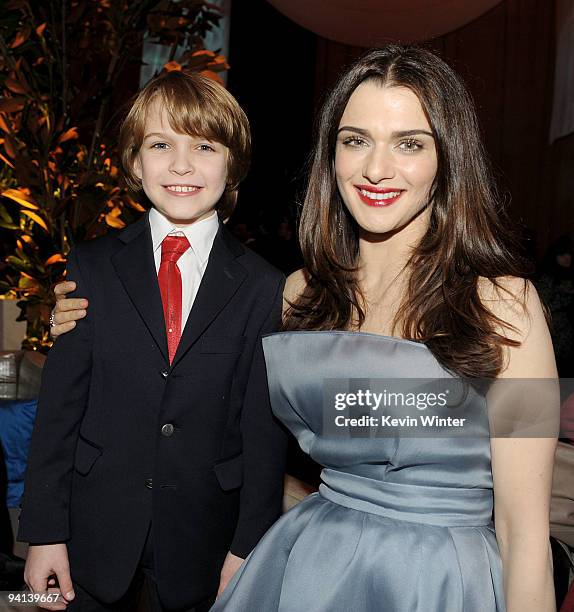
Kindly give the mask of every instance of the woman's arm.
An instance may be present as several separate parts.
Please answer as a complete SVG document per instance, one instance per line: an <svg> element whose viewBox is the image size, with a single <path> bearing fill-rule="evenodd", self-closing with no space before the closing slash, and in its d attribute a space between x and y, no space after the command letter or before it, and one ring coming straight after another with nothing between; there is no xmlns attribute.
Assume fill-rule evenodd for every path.
<svg viewBox="0 0 574 612"><path fill-rule="evenodd" d="M549 540L549 510L556 437L559 424L559 397L555 380L557 375L551 340L538 294L532 284L528 283L524 294L522 279L505 279L502 284L512 295L493 289L483 302L498 318L516 327L516 332L500 331L522 343L519 347L504 347L504 365L498 381L493 385L503 389L504 402L495 403L490 416L496 432L496 419L502 418L508 431L509 418L516 424L513 437L496 437L496 433L491 439L492 467L494 486L495 529L502 559L507 612L555 612L555 601L551 550ZM527 379L522 381L509 379Z"/></svg>
<svg viewBox="0 0 574 612"><path fill-rule="evenodd" d="M54 320L55 324L51 327L51 335L55 340L59 336L68 332L74 329L76 325L76 321L86 316L88 306L88 300L81 298L66 298L67 294L75 290L76 286L75 282L71 281L65 281L57 284L54 289L54 293L56 298L56 303L54 309ZM283 317L289 308L289 301L294 301L302 292L306 285L305 270L301 269L294 272L287 278L283 296Z"/></svg>
<svg viewBox="0 0 574 612"><path fill-rule="evenodd" d="M56 303L54 309L54 320L55 324L51 327L51 335L55 340L59 336L68 332L74 329L76 325L76 321L86 316L87 309L89 305L87 299L83 298L66 298L68 294L76 289L76 284L72 281L65 281L57 284L54 289L54 293L56 298ZM290 306L288 301L294 301L303 290L306 284L306 280L304 270L300 269L290 275L287 279L284 291L283 312L283 317Z"/></svg>

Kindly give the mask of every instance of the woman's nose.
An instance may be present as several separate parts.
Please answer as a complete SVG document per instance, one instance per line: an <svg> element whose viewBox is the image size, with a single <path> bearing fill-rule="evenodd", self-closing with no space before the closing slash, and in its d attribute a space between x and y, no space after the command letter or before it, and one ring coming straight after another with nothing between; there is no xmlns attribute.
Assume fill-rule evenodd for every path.
<svg viewBox="0 0 574 612"><path fill-rule="evenodd" d="M363 170L363 176L371 183L376 184L385 179L392 178L395 176L395 168L392 153L383 147L374 147L366 158Z"/></svg>

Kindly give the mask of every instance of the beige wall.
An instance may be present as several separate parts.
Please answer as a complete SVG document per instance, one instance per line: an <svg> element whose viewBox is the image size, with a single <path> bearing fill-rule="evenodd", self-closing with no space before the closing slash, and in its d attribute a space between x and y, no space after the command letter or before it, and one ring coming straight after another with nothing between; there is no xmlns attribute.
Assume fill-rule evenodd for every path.
<svg viewBox="0 0 574 612"><path fill-rule="evenodd" d="M0 350L4 351L11 350L20 350L22 340L24 339L26 330L26 321L18 322L16 320L21 310L16 306L16 300L0 300Z"/></svg>

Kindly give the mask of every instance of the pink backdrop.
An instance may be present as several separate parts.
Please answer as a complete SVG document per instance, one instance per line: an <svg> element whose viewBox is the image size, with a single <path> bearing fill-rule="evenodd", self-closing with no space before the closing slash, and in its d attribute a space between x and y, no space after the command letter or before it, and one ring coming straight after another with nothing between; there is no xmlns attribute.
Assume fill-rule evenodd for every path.
<svg viewBox="0 0 574 612"><path fill-rule="evenodd" d="M391 41L415 42L427 40L454 30L465 25L499 4L501 0L307 0L268 0L272 5L293 21L321 36L337 42L364 47L374 46Z"/></svg>

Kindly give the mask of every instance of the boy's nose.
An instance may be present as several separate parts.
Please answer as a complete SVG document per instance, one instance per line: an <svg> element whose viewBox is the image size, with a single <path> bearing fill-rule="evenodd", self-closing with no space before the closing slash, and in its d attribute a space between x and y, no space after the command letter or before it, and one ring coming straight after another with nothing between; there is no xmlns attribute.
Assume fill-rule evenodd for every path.
<svg viewBox="0 0 574 612"><path fill-rule="evenodd" d="M183 154L179 154L174 157L170 166L170 170L174 173L179 175L183 175L193 173L194 167L191 158L187 155Z"/></svg>

